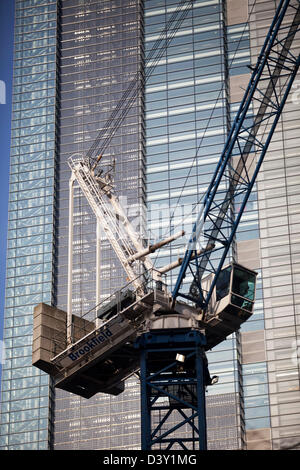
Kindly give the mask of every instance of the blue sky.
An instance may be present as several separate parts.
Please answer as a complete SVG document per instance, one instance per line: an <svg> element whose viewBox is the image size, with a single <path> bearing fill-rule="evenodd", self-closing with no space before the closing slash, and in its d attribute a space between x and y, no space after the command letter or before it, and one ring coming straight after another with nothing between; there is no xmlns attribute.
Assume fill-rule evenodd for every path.
<svg viewBox="0 0 300 470"><path fill-rule="evenodd" d="M8 193L9 158L10 136L11 104L12 70L13 38L14 10L14 0L0 0L0 80L5 83L6 91L6 104L0 104L0 140L1 144L0 167L0 333L2 338L4 299L5 276L7 231L7 215Z"/></svg>

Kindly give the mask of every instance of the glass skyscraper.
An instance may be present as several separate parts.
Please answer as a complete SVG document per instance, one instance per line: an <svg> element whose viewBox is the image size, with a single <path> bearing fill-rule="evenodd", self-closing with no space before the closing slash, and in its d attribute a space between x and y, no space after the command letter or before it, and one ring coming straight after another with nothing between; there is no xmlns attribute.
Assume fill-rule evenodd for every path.
<svg viewBox="0 0 300 470"><path fill-rule="evenodd" d="M151 242L182 229L189 233L223 147L231 121L238 106L277 6L275 0L195 0L154 69L147 56L180 2L176 0L16 0L13 99L6 293L4 328L6 359L2 372L0 449L138 449L140 440L140 401L138 376L130 377L123 393L116 397L100 394L88 400L54 388L48 375L31 366L32 321L33 307L42 302L67 310L68 197L70 170L67 163L69 156L85 156L131 82L138 76L143 85L104 154L104 162L115 162L115 183L130 218L142 220L146 213L148 220L138 225ZM298 446L300 441L299 338L299 265L300 202L299 177L299 84L296 80L239 228L232 254L241 263L258 272L258 290L254 315L234 334L208 354L211 373L221 377L218 384L208 388L206 399L209 449L280 449ZM73 292L73 312L79 316L96 305L96 221L80 189L75 189ZM99 284L101 300L125 284L126 277L104 234L101 240L101 274ZM152 256L156 267L168 264L182 255L186 239L179 239ZM170 290L176 279L178 269L167 276ZM292 53L299 54L299 41L297 37ZM187 289L191 279L185 278Z"/></svg>

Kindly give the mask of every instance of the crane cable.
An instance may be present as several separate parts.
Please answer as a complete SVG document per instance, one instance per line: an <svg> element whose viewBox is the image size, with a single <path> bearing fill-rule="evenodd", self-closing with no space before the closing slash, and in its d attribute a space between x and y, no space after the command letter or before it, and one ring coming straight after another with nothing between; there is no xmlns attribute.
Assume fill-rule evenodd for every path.
<svg viewBox="0 0 300 470"><path fill-rule="evenodd" d="M219 92L217 99L208 119L206 126L202 135L199 143L197 147L196 153L194 157L183 185L175 207L170 217L170 226L179 205L179 202L182 196L188 180L190 176L192 169L194 166L199 155L198 154L202 145L203 140L209 127L218 103L223 94L225 87L225 82L223 82L223 85ZM254 0L251 10L249 14L242 33L240 37L230 62L228 65L229 69L232 65L234 60L241 42L248 26L250 22L250 18L252 15L257 0ZM203 194L197 202L193 204L192 209L188 215L176 225L175 224L174 229L177 225L181 225L185 220L192 215L195 209L203 200L206 194ZM154 266L157 261L159 255L158 252L153 263ZM166 231L162 237L166 236L168 232Z"/></svg>
<svg viewBox="0 0 300 470"><path fill-rule="evenodd" d="M147 62L151 64L147 72L144 77L141 71L137 72L136 76L130 83L128 87L123 94L120 100L88 151L86 156L92 165L97 162L95 154L102 155L106 149L131 108L140 91L142 91L148 79L170 43L180 27L195 0L181 0L178 8L174 11L160 35L153 45L145 60L145 66L147 66ZM174 28L170 29L175 21ZM101 140L102 144L99 146ZM179 15L179 18L175 18Z"/></svg>

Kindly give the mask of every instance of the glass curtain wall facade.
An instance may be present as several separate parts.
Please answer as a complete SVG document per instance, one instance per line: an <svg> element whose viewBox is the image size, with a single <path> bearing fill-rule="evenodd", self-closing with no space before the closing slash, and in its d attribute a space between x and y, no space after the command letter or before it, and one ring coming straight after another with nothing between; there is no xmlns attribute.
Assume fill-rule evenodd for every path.
<svg viewBox="0 0 300 470"><path fill-rule="evenodd" d="M299 449L300 438L299 343L299 229L299 129L300 121L299 102L299 74L291 91L282 116L272 140L257 183L257 192L259 239L253 242L253 251L259 254L256 267L260 270L263 293L256 331L246 331L242 333L245 353L243 357L245 402L246 436L248 448L285 449ZM250 1L249 7L253 12L249 26L252 64L263 42L267 29L274 15L277 2L263 1ZM299 37L295 37L291 51L295 56L299 56L300 44Z"/></svg>
<svg viewBox="0 0 300 470"><path fill-rule="evenodd" d="M1 405L1 449L138 449L140 440L139 382L135 376L129 379L124 393L115 398L101 393L89 400L52 388L47 375L31 367L32 308L41 301L67 309L68 188L70 174L67 157L85 155L131 81L144 67L147 75L147 54L177 6L180 0L24 0L16 1L15 51L6 302L4 332L7 356L3 369ZM140 217L140 207L147 203L149 240L154 241L184 228L188 235L224 144L228 127L238 107L249 79L249 66L254 64L277 5L273 0L196 0L147 82L144 91L135 102L104 155L107 162L116 161L115 179L118 191L130 217ZM208 354L211 373L220 377L219 383L207 390L208 449L277 449L297 446L300 440L299 351L299 105L298 80L291 94L241 223L232 255L241 263L258 271L258 289L254 315L234 334ZM96 304L96 225L93 215L79 189L75 187L73 313L80 315ZM125 284L125 276L104 235L101 239L101 266L100 295L102 299ZM153 256L156 268L174 261L182 254L186 239L180 239ZM167 276L170 289L175 281L178 269ZM299 54L298 42L292 45ZM190 279L185 280L188 289Z"/></svg>
<svg viewBox="0 0 300 470"><path fill-rule="evenodd" d="M56 202L57 129L56 124L56 110L59 105L59 99L57 91L57 0L42 1L30 0L15 1L15 38L12 127L9 201L6 297L4 319L4 338L6 349L6 358L2 374L1 415L1 449L47 449L52 442L53 434L53 417L52 413L53 391L49 383L49 377L37 369L31 367L32 321L33 308L38 302L54 303L54 268L56 261L54 250L56 226L55 212Z"/></svg>
<svg viewBox="0 0 300 470"><path fill-rule="evenodd" d="M58 308L67 309L68 215L70 170L67 163L68 157L85 156L129 85L143 69L143 11L141 2L133 0L84 1L76 0L62 0L60 20L61 28L60 57L60 89L61 97L60 120L59 187L57 194L59 203L58 217L57 296ZM109 449L134 447L139 441L139 396L135 377L127 383L126 391L117 397L101 394L87 400L60 390L56 390L55 415L55 434L54 449ZM74 213L73 301L72 312L80 316L91 309L98 303L126 284L126 276L106 237L102 234L100 244L101 271L100 276L100 298L96 300L96 220L80 188L75 186ZM101 163L115 163L114 177L116 188L128 210L128 217L136 217L140 202L145 203L143 100L142 95L136 99L121 126L116 133L104 155Z"/></svg>

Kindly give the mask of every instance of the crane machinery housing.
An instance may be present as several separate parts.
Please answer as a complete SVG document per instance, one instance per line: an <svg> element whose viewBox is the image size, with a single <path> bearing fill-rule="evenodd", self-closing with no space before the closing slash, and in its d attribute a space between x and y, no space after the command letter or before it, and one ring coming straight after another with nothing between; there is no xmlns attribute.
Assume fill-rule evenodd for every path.
<svg viewBox="0 0 300 470"><path fill-rule="evenodd" d="M131 104L144 85L147 77L136 76L85 158L69 158L69 165L71 170L69 216L69 283L67 312L44 304L37 305L34 312L33 364L51 375L55 386L86 398L100 392L116 395L124 391L124 381L131 375L140 371L142 427L142 448L146 450L161 444L167 449L176 448L206 449L205 398L205 387L215 382L209 372L205 352L213 348L239 329L242 323L252 315L255 301L256 272L229 259L229 251L248 200L300 64L300 57L291 53L291 46L299 30L300 18L300 4L298 0L281 0L250 78L248 85L206 194L183 257L163 268L156 269L149 255L161 247L184 235L179 232L153 245L146 246L132 226L116 194L113 178L113 167L103 163L102 156L113 134L124 118ZM72 315L72 263L73 189L75 180L80 187L95 215L98 226L104 231L128 278L126 286L95 307L95 321ZM182 0L151 54L151 62L155 66L166 46L164 38L171 40L193 2ZM169 291L165 278L167 271L180 266L180 270L173 292ZM174 411L181 420L163 432L162 427ZM184 424L191 425L191 438L180 437L176 431ZM188 291L183 282L187 272L193 276ZM150 416L156 412L164 414L156 426ZM160 397L168 397L169 405L161 404ZM234 202L239 200L239 211L234 211ZM254 162L254 169L249 171L249 159ZM99 277L100 265L95 271Z"/></svg>

